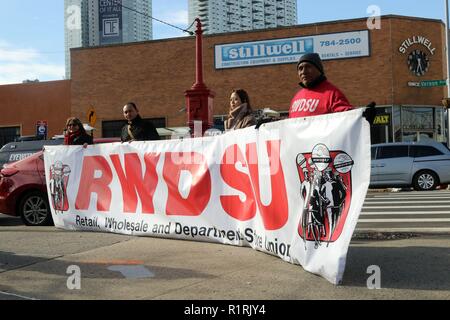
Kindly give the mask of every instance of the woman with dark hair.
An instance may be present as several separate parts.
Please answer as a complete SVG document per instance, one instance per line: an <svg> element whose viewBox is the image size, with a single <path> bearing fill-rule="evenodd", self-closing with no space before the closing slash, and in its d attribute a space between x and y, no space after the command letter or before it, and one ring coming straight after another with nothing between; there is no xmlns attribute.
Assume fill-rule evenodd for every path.
<svg viewBox="0 0 450 320"><path fill-rule="evenodd" d="M75 117L69 117L66 122L66 127L64 131L64 145L83 145L84 148L89 144L93 144L93 139L86 131L83 126L83 125L79 119Z"/></svg>
<svg viewBox="0 0 450 320"><path fill-rule="evenodd" d="M252 112L249 97L246 91L242 89L236 89L232 91L230 98L230 107L228 117L224 124L225 130L231 130L243 128L255 125L256 124L256 120Z"/></svg>

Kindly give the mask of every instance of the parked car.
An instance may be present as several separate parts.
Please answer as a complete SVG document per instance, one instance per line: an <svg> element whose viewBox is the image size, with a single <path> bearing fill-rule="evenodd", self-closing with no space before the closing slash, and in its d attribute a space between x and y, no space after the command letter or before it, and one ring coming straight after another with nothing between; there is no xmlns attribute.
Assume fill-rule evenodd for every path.
<svg viewBox="0 0 450 320"><path fill-rule="evenodd" d="M0 170L4 164L21 160L29 156L42 149L46 145L58 145L63 144L64 140L62 139L38 140L32 140L24 139L19 141L7 143L0 150Z"/></svg>
<svg viewBox="0 0 450 320"><path fill-rule="evenodd" d="M39 151L23 159L16 162L6 164L0 171L0 213L21 217L25 225L35 226L48 225L53 224L46 186L45 171L42 147ZM94 139L94 143L120 142L120 138L101 138Z"/></svg>
<svg viewBox="0 0 450 320"><path fill-rule="evenodd" d="M438 185L450 183L450 151L444 144L428 140L423 142L384 143L372 145L371 152L371 174L370 187L374 188L387 187L412 187L416 190L434 190Z"/></svg>

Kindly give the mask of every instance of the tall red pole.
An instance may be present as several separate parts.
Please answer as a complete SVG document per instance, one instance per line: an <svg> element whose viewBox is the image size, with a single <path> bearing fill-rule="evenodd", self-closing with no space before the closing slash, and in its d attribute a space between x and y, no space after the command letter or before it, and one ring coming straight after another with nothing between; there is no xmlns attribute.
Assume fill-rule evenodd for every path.
<svg viewBox="0 0 450 320"><path fill-rule="evenodd" d="M193 89L202 89L206 88L206 87L203 81L203 62L202 37L203 31L201 22L199 18L194 19L197 23L197 27L195 32L196 36L196 81L192 88Z"/></svg>
<svg viewBox="0 0 450 320"><path fill-rule="evenodd" d="M196 81L190 89L185 91L187 114L188 119L187 123L191 130L191 136L202 136L206 130L212 127L213 123L213 99L216 94L207 88L203 81L203 68L202 35L203 31L201 22L199 18L196 18L197 26L195 33L196 37ZM194 126L195 122L200 123L201 121L201 132L195 132Z"/></svg>

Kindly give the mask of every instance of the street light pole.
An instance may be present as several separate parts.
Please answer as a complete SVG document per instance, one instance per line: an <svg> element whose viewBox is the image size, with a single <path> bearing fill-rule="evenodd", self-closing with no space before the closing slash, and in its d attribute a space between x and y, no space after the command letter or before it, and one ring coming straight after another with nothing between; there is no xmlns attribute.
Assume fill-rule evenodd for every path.
<svg viewBox="0 0 450 320"><path fill-rule="evenodd" d="M447 117L447 145L450 149L450 109L448 105L448 104L450 97L450 61L449 38L449 7L448 0L445 0L445 16L446 20L445 29L445 34L446 40L445 38L446 48L446 56L447 78L447 82L446 80L447 88L446 111ZM450 185L446 187L448 188L446 189L450 189Z"/></svg>

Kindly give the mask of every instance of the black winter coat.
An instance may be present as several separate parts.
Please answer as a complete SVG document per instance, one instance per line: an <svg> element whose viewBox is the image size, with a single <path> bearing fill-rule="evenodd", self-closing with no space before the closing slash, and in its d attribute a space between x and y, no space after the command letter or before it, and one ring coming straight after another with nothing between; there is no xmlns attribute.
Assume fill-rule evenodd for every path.
<svg viewBox="0 0 450 320"><path fill-rule="evenodd" d="M124 142L133 140L137 141L154 140L160 140L159 136L156 129L152 123L144 120L138 115L136 118L131 121L131 131L134 137L133 139L128 132L128 124L123 126L121 134L121 141Z"/></svg>

